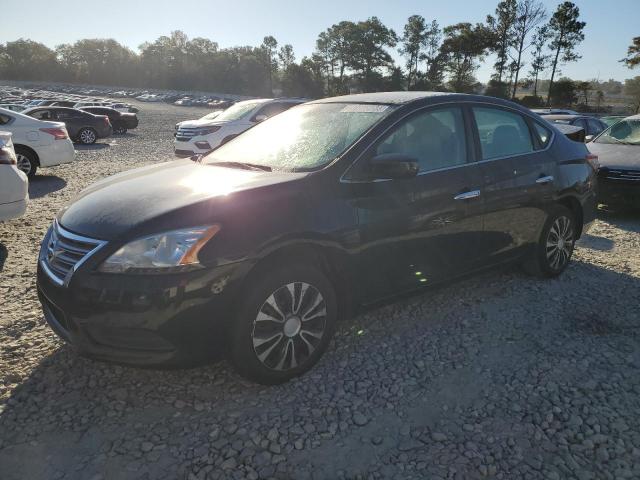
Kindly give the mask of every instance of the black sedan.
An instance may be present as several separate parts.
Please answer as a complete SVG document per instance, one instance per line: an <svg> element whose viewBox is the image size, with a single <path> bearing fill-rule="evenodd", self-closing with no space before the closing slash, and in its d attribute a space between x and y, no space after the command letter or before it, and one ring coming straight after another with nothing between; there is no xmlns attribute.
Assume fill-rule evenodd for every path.
<svg viewBox="0 0 640 480"><path fill-rule="evenodd" d="M301 105L258 125L206 156L163 163L115 175L95 184L59 212L44 239L39 256L37 286L46 319L57 334L83 353L96 358L141 365L195 364L226 354L240 373L261 383L279 383L301 374L316 363L328 345L338 319L363 306L507 262L522 263L528 271L542 277L556 277L569 266L575 242L594 218L596 165L584 144L572 141L528 110L507 101L472 95L402 92L356 95L325 99Z"/></svg>
<svg viewBox="0 0 640 480"><path fill-rule="evenodd" d="M83 144L91 144L95 143L97 139L112 136L113 129L108 117L103 115L95 115L91 113L72 108L60 107L35 107L26 110L21 113L40 120L57 121L64 123L71 139L76 142Z"/></svg>
<svg viewBox="0 0 640 480"><path fill-rule="evenodd" d="M589 144L589 148L593 153L598 155L600 166L598 178L598 199L600 203L614 207L640 207L640 114L625 119L613 125Z"/></svg>
<svg viewBox="0 0 640 480"><path fill-rule="evenodd" d="M565 124L583 128L586 134L585 140L588 142L608 128L608 125L603 122L599 119L594 117L582 115L544 115L544 119L551 122L561 124Z"/></svg>
<svg viewBox="0 0 640 480"><path fill-rule="evenodd" d="M112 108L95 106L93 107L80 107L80 110L86 111L95 115L102 115L108 117L113 127L113 132L116 134L125 134L128 130L137 128L139 123L136 113L131 113L121 112Z"/></svg>

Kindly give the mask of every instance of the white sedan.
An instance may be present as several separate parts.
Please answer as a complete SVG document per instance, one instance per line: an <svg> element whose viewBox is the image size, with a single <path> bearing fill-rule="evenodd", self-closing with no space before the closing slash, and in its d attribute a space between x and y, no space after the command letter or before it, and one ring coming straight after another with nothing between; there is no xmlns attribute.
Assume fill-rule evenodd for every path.
<svg viewBox="0 0 640 480"><path fill-rule="evenodd" d="M75 149L66 129L64 123L38 120L20 113L0 108L0 130L12 133L18 168L30 177L35 175L37 168L57 165L72 162L75 155Z"/></svg>
<svg viewBox="0 0 640 480"><path fill-rule="evenodd" d="M2 221L21 216L26 210L28 199L28 180L26 175L17 168L17 164L16 157L12 141L12 136L10 132L0 131L0 221Z"/></svg>

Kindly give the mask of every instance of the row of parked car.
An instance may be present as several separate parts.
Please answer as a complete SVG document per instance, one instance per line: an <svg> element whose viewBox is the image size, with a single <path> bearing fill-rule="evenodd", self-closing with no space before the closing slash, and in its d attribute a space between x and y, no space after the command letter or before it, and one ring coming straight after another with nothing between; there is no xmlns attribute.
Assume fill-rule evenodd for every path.
<svg viewBox="0 0 640 480"><path fill-rule="evenodd" d="M34 175L39 167L51 166L72 161L75 153L73 142L87 145L95 143L98 139L106 138L114 134L125 134L128 130L137 128L139 122L136 113L124 104L119 105L93 101L86 98L62 99L55 93L43 91L24 91L11 87L0 88L0 130L11 133L17 160L17 167L29 177ZM34 95L38 95L47 98L30 98Z"/></svg>

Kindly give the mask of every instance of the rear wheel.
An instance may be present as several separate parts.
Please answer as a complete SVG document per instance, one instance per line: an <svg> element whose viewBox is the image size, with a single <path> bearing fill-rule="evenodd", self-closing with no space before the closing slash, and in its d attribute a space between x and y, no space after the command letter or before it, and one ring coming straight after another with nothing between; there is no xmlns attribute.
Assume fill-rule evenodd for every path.
<svg viewBox="0 0 640 480"><path fill-rule="evenodd" d="M549 278L558 276L566 269L570 262L574 250L577 230L573 213L567 208L561 205L557 205L548 217L539 239L529 259L525 262L524 267L527 272L536 276Z"/></svg>
<svg viewBox="0 0 640 480"><path fill-rule="evenodd" d="M27 149L20 147L15 147L16 156L17 164L18 169L25 173L29 178L33 178L36 173L38 165L38 161L36 155L31 151Z"/></svg>
<svg viewBox="0 0 640 480"><path fill-rule="evenodd" d="M246 293L231 332L232 339L230 355L232 363L240 374L254 381L264 384L276 384L285 382L305 372L315 364L328 346L334 330L337 317L336 294L330 281L315 267L306 265L295 265L274 270L264 270L244 289Z"/></svg>
<svg viewBox="0 0 640 480"><path fill-rule="evenodd" d="M127 128L119 125L120 126L114 126L113 132L116 134L124 134L127 132Z"/></svg>
<svg viewBox="0 0 640 480"><path fill-rule="evenodd" d="M78 139L80 143L86 145L95 143L97 139L97 135L94 129L88 127L84 127L79 131L78 135Z"/></svg>

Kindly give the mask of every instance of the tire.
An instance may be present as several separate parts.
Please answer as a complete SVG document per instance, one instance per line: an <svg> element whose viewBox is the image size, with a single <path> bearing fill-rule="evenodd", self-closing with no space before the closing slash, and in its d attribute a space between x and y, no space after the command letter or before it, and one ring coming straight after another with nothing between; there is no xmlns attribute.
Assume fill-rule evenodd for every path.
<svg viewBox="0 0 640 480"><path fill-rule="evenodd" d="M574 215L569 209L561 205L556 205L547 218L539 239L530 256L523 265L526 272L532 275L543 278L553 278L559 276L569 265L575 247L576 235L577 230Z"/></svg>
<svg viewBox="0 0 640 480"><path fill-rule="evenodd" d="M26 174L28 178L32 178L35 176L38 166L38 162L37 157L33 151L20 147L15 147L15 150L17 162L17 167Z"/></svg>
<svg viewBox="0 0 640 480"><path fill-rule="evenodd" d="M337 302L334 287L324 274L311 265L297 264L273 270L261 269L243 290L241 305L229 333L231 338L229 356L237 372L245 378L266 385L283 383L306 372L318 361L326 349L332 337L337 319Z"/></svg>
<svg viewBox="0 0 640 480"><path fill-rule="evenodd" d="M126 134L127 130L128 129L123 126L118 126L113 128L113 133L116 134Z"/></svg>
<svg viewBox="0 0 640 480"><path fill-rule="evenodd" d="M83 127L78 133L77 140L78 138L79 143L86 145L93 144L97 141L97 135L96 131L92 128L88 127Z"/></svg>

